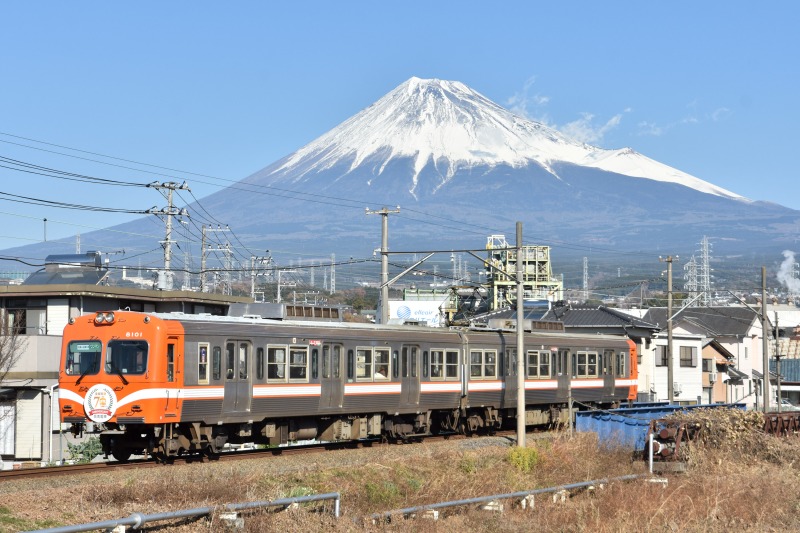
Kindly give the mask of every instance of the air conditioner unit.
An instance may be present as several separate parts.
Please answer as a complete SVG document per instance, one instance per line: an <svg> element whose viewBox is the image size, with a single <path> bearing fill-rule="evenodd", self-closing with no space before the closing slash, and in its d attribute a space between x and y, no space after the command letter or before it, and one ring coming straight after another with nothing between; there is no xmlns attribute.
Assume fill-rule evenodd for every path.
<svg viewBox="0 0 800 533"><path fill-rule="evenodd" d="M716 370L714 370L709 373L709 382L711 385L715 384L718 378L718 375Z"/></svg>
<svg viewBox="0 0 800 533"><path fill-rule="evenodd" d="M680 383L676 382L674 382L673 387L673 392L676 397L682 393L682 388Z"/></svg>

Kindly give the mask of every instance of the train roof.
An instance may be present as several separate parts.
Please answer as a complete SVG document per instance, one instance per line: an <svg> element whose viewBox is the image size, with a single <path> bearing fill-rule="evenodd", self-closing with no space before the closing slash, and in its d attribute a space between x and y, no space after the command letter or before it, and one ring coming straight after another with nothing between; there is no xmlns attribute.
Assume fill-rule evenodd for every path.
<svg viewBox="0 0 800 533"><path fill-rule="evenodd" d="M481 327L463 327L437 328L413 325L385 325L366 323L301 320L281 320L265 319L258 316L225 316L205 314L187 314L179 312L163 313L153 313L125 312L151 316L164 320L176 320L185 323L199 324L203 323L249 325L260 325L291 328L333 329L344 332L349 331L370 331L390 333L406 333L435 335L436 334L459 333L470 334L503 334L508 335L517 333L514 329L508 329ZM568 337L572 339L616 341L628 338L618 335L588 334L549 330L534 330L525 330L526 336L547 337L559 338Z"/></svg>

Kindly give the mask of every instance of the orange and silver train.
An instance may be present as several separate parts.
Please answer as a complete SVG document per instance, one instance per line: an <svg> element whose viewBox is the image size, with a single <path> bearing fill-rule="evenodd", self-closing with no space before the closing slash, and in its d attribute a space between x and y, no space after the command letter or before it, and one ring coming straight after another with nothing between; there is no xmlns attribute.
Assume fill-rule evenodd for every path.
<svg viewBox="0 0 800 533"><path fill-rule="evenodd" d="M282 444L301 440L338 441L374 438L407 439L443 432L483 432L517 424L516 331L488 329L453 329L326 322L268 320L260 318L108 311L72 319L64 331L59 378L61 419L76 433L98 432L105 454L124 461L134 454L147 454L163 460L186 453L218 454L226 443ZM554 424L568 420L570 397L579 408L612 407L637 398L637 357L634 343L622 337L570 334L559 331L532 331L524 333L524 384L526 425Z"/></svg>

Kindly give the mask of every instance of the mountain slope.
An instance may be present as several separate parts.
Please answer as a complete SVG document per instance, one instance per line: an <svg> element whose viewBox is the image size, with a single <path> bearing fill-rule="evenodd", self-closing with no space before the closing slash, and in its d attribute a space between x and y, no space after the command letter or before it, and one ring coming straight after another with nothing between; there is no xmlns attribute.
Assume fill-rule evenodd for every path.
<svg viewBox="0 0 800 533"><path fill-rule="evenodd" d="M653 160L630 149L606 150L578 142L544 125L519 117L459 82L411 78L373 104L310 143L239 182L188 207L198 225L210 217L231 227L248 249L240 253L268 249L300 253L369 256L380 243L380 220L364 215L364 207L401 206L401 213L390 218L390 249L407 250L482 248L489 234L513 235L516 221L523 222L526 242L558 246L561 257L605 250L640 252L628 256L631 261L650 260L661 252L692 254L703 235L713 240L715 255L776 254L795 244L800 212L774 204L754 201ZM121 242L120 233L104 231L81 235L86 249L157 248L158 244L133 237ZM153 223L144 219L113 228L123 232L141 233ZM46 253L70 253L72 242L58 251L50 241ZM36 246L14 249L31 256Z"/></svg>
<svg viewBox="0 0 800 533"><path fill-rule="evenodd" d="M418 184L420 172L431 163L440 177L440 184L428 192L433 194L460 171L475 167L506 165L516 168L537 164L558 178L552 165L566 163L596 168L629 176L676 183L707 193L730 198L743 198L736 194L652 160L628 148L620 150L605 150L577 142L546 126L517 116L459 82L411 78L375 103L291 155L270 172L278 182L288 175L290 183L300 184L311 175L348 164L348 173L360 167L370 166L372 178L366 181L367 187L379 181L394 160L409 159L413 172L407 177L409 193L419 198ZM254 178L262 181L266 176L259 172Z"/></svg>

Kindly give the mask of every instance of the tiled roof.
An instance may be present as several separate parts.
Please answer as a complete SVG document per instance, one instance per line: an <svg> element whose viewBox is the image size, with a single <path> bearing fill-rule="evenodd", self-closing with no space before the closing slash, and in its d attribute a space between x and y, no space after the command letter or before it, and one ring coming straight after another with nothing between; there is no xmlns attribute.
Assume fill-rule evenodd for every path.
<svg viewBox="0 0 800 533"><path fill-rule="evenodd" d="M689 307L681 311L673 320L673 325L686 322L705 330L708 337L723 336L739 336L746 335L758 317L751 309L744 307ZM664 328L667 326L667 308L650 308L643 318ZM677 312L679 308L674 308L673 314Z"/></svg>
<svg viewBox="0 0 800 533"><path fill-rule="evenodd" d="M566 327L586 327L609 328L634 327L646 329L659 330L660 328L652 323L601 305L596 308L574 308L570 306L564 307L554 307L543 316L541 320L555 320L562 321Z"/></svg>

